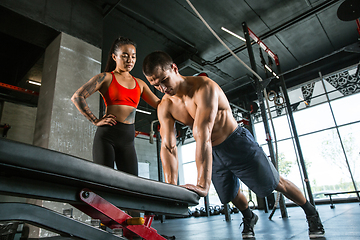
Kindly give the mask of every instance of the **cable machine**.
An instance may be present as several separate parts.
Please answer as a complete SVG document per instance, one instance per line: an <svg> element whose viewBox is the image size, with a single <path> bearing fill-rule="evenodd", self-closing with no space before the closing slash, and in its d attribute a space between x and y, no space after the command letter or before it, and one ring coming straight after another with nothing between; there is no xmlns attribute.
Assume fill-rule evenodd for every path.
<svg viewBox="0 0 360 240"><path fill-rule="evenodd" d="M277 71L280 76L278 78L280 82L280 86L282 90L290 122L291 129L293 133L298 155L302 169L303 174L307 192L309 199L310 203L315 204L312 193L310 183L305 165L305 163L301 148L298 134L296 128L293 116L293 111L291 107L289 98L286 87L284 78L281 74L281 69L279 60L278 56L271 51L247 26L245 22L242 24L251 65L252 69L256 72L256 65L251 43L250 41L250 37L272 58L273 58L277 67ZM277 164L274 152L271 135L270 133L267 115L265 110L263 94L262 88L264 90L269 83L271 79L266 81L261 82L256 78L254 76L255 86L257 91L257 95L259 99L259 103L265 129L270 155L271 161L276 165ZM281 193L280 198L280 208L282 212L282 217L287 217L284 199Z"/></svg>

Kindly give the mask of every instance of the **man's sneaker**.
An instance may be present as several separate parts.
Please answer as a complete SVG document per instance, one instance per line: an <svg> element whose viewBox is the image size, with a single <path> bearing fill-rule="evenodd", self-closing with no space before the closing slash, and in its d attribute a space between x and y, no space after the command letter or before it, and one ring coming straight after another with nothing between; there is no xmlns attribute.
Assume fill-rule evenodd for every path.
<svg viewBox="0 0 360 240"><path fill-rule="evenodd" d="M253 229L258 220L258 217L254 212L252 218L243 218L243 222L240 225L244 224L244 228L242 232L242 237L243 239L254 238L255 234Z"/></svg>
<svg viewBox="0 0 360 240"><path fill-rule="evenodd" d="M307 220L309 228L309 237L310 239L315 238L324 237L325 233L325 231L322 224L318 213L315 214L317 215L307 216Z"/></svg>

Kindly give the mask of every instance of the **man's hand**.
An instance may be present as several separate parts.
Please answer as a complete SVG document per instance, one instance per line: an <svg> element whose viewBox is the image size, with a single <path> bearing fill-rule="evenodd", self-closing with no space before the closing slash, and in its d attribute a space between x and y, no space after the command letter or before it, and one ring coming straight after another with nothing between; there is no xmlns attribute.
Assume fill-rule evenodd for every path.
<svg viewBox="0 0 360 240"><path fill-rule="evenodd" d="M195 192L201 197L205 197L208 193L209 189L205 189L204 187L192 185L193 184L186 184L184 185L179 185L182 187L186 188Z"/></svg>
<svg viewBox="0 0 360 240"><path fill-rule="evenodd" d="M93 122L95 126L101 126L108 125L112 126L116 125L116 121L115 118L117 117L111 114L106 114L108 115L104 115L101 119L99 119Z"/></svg>

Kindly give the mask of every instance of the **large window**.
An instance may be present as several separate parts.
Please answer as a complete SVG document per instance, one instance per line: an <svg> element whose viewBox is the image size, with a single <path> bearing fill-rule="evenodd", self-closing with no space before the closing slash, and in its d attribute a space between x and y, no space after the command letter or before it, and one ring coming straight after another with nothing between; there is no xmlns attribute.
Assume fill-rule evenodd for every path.
<svg viewBox="0 0 360 240"><path fill-rule="evenodd" d="M311 185L314 194L326 191L345 191L353 189L349 172L346 166L345 154L343 154L340 142L336 129L330 129L300 137L301 148L303 151L305 162Z"/></svg>
<svg viewBox="0 0 360 240"><path fill-rule="evenodd" d="M323 77L301 86L288 90L290 101L293 111L294 119L304 159L314 198L324 198L323 192L338 191L350 191L355 190L355 186L359 189L360 177L360 153L359 149L360 141L360 113L357 109L360 101L359 77L355 77L356 69L350 69L328 76ZM289 127L285 106L280 107L270 102L275 131L278 142L279 162L279 172L298 186L305 193L302 170L299 166L297 152ZM254 117L258 120L254 126L258 142L268 154L263 123L259 117ZM355 196L354 194L345 197Z"/></svg>

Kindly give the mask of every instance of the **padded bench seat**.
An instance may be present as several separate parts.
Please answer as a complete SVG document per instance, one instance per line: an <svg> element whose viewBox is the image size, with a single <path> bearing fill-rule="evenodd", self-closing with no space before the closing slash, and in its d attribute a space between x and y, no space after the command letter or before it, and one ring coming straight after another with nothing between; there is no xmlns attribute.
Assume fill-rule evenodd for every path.
<svg viewBox="0 0 360 240"><path fill-rule="evenodd" d="M182 187L143 178L135 176L100 165L66 154L47 149L5 139L0 139L0 193L3 194L77 204L81 203L78 196L81 189L88 188L116 206L125 209L132 209L151 212L158 214L179 215L188 215L187 207L199 204L199 197L196 193Z"/></svg>

